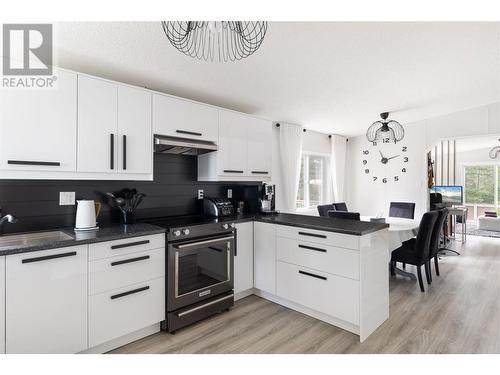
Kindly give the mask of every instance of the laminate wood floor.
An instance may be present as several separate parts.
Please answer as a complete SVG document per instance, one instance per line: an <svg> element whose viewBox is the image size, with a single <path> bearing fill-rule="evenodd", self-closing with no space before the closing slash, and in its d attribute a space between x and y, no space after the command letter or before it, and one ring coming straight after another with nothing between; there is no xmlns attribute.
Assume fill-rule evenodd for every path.
<svg viewBox="0 0 500 375"><path fill-rule="evenodd" d="M500 239L469 236L466 244L453 246L463 255L442 257L440 263L441 277L434 276L432 285L426 285L426 293L420 293L417 282L397 276L390 279L390 318L363 343L359 343L358 336L315 319L252 295L237 302L232 310L178 331L174 335L161 332L119 348L111 353L500 353Z"/></svg>

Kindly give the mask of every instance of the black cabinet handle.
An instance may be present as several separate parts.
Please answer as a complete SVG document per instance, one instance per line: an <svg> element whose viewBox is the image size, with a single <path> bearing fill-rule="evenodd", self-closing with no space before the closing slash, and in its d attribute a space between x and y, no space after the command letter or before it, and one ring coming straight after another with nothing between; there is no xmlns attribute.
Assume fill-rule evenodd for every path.
<svg viewBox="0 0 500 375"><path fill-rule="evenodd" d="M322 252L326 253L327 251L327 250L315 247L308 246L304 245L298 245L299 249L300 248L311 250Z"/></svg>
<svg viewBox="0 0 500 375"><path fill-rule="evenodd" d="M187 135L202 136L202 133L188 131L182 130L176 130L176 133L185 134Z"/></svg>
<svg viewBox="0 0 500 375"><path fill-rule="evenodd" d="M112 262L111 265L111 266L115 266L130 263L145 260L150 259L150 258L149 254L148 256L143 256L135 258L128 259L119 261Z"/></svg>
<svg viewBox="0 0 500 375"><path fill-rule="evenodd" d="M148 286L144 286L146 287L143 287L132 290L114 295L111 296L110 299L115 299L123 297L129 295L137 293L150 289L150 287Z"/></svg>
<svg viewBox="0 0 500 375"><path fill-rule="evenodd" d="M114 134L110 134L110 169L114 169Z"/></svg>
<svg viewBox="0 0 500 375"><path fill-rule="evenodd" d="M51 255L38 257L23 259L22 262L23 264L28 263L30 263L42 261L54 259L72 256L78 255L77 254L76 250L72 252L63 253Z"/></svg>
<svg viewBox="0 0 500 375"><path fill-rule="evenodd" d="M116 245L112 245L111 248L112 249L117 249L129 247L141 245L150 243L150 241L148 240L142 240L144 241L139 241L128 243Z"/></svg>
<svg viewBox="0 0 500 375"><path fill-rule="evenodd" d="M298 272L301 274L312 277L317 278L323 280L327 280L327 277L322 276L311 273L304 271L299 270Z"/></svg>
<svg viewBox="0 0 500 375"><path fill-rule="evenodd" d="M312 233L302 232L298 232L299 235L314 237L318 238L322 238L326 239L328 237L325 235L316 234Z"/></svg>
<svg viewBox="0 0 500 375"><path fill-rule="evenodd" d="M269 172L265 171L253 171L250 173L255 174L269 174Z"/></svg>
<svg viewBox="0 0 500 375"><path fill-rule="evenodd" d="M8 160L7 162L8 164L17 165L25 165L44 166L60 166L60 162L54 162L34 161L14 160Z"/></svg>
<svg viewBox="0 0 500 375"><path fill-rule="evenodd" d="M126 135L123 135L123 169L126 170L127 168L127 148Z"/></svg>
<svg viewBox="0 0 500 375"><path fill-rule="evenodd" d="M240 170L223 170L223 172L228 173L244 173L244 171Z"/></svg>

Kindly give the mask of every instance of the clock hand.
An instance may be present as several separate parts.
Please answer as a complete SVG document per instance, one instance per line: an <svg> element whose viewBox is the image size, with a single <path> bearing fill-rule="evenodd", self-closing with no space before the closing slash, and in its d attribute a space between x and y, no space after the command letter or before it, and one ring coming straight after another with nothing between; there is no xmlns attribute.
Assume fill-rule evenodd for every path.
<svg viewBox="0 0 500 375"><path fill-rule="evenodd" d="M379 149L379 152L382 158L384 159L384 157L381 151Z"/></svg>
<svg viewBox="0 0 500 375"><path fill-rule="evenodd" d="M397 155L392 157L387 158L387 160L390 160L400 156L401 155Z"/></svg>

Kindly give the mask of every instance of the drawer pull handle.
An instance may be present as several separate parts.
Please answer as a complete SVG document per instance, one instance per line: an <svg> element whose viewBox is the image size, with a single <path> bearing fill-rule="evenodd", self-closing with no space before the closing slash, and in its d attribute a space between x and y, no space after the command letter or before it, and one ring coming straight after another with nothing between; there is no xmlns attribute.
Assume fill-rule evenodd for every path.
<svg viewBox="0 0 500 375"><path fill-rule="evenodd" d="M143 287L132 290L111 296L110 299L115 299L123 297L129 295L137 293L150 289L150 287L148 286L144 286L146 287Z"/></svg>
<svg viewBox="0 0 500 375"><path fill-rule="evenodd" d="M113 245L112 244L111 249L118 249L135 246L151 243L150 242L149 240L142 240L144 241L139 241L122 244L117 245Z"/></svg>
<svg viewBox="0 0 500 375"><path fill-rule="evenodd" d="M78 255L77 254L76 250L72 252L63 253L51 255L24 259L22 261L23 265L25 263L30 263L48 260L66 257Z"/></svg>
<svg viewBox="0 0 500 375"><path fill-rule="evenodd" d="M126 170L127 168L127 146L126 135L123 135L123 169Z"/></svg>
<svg viewBox="0 0 500 375"><path fill-rule="evenodd" d="M222 172L227 173L244 173L244 171L240 170L225 170Z"/></svg>
<svg viewBox="0 0 500 375"><path fill-rule="evenodd" d="M322 276L311 273L304 271L299 270L298 272L301 274L312 277L317 278L323 280L327 280L327 277Z"/></svg>
<svg viewBox="0 0 500 375"><path fill-rule="evenodd" d="M299 248L308 249L308 250L312 250L325 253L328 251L326 249L322 249L320 248L314 247L303 245L298 245Z"/></svg>
<svg viewBox="0 0 500 375"><path fill-rule="evenodd" d="M198 136L202 136L202 133L195 132L182 130L176 130L176 133L190 135Z"/></svg>
<svg viewBox="0 0 500 375"><path fill-rule="evenodd" d="M303 232L298 232L299 235L314 237L318 238L322 238L326 239L328 237L325 235L317 234L313 233Z"/></svg>
<svg viewBox="0 0 500 375"><path fill-rule="evenodd" d="M116 261L111 263L111 266L115 266L130 263L145 260L150 259L150 257L148 254L147 256L143 256L135 258L127 259L126 260Z"/></svg>
<svg viewBox="0 0 500 375"><path fill-rule="evenodd" d="M114 168L114 134L110 134L110 169L113 170Z"/></svg>
<svg viewBox="0 0 500 375"><path fill-rule="evenodd" d="M61 165L60 162L54 162L36 161L32 161L14 160L8 160L7 162L8 164L19 165L24 165L43 166L59 166Z"/></svg>
<svg viewBox="0 0 500 375"><path fill-rule="evenodd" d="M250 173L255 174L267 174L270 172L264 171L253 171Z"/></svg>

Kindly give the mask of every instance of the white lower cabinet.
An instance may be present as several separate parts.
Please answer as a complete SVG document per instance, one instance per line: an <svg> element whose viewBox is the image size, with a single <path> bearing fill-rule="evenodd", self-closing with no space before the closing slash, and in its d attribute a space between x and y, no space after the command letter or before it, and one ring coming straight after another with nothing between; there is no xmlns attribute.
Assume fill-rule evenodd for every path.
<svg viewBox="0 0 500 375"><path fill-rule="evenodd" d="M0 259L0 354L5 353L5 256L1 256Z"/></svg>
<svg viewBox="0 0 500 375"><path fill-rule="evenodd" d="M277 225L259 222L254 222L254 286L258 289L272 294L276 294L276 226Z"/></svg>
<svg viewBox="0 0 500 375"><path fill-rule="evenodd" d="M299 266L279 261L277 263L277 296L294 302L330 316L341 319L350 323L357 325L359 324L359 283L358 281Z"/></svg>
<svg viewBox="0 0 500 375"><path fill-rule="evenodd" d="M165 319L165 277L155 279L143 282L95 295L89 297L89 346L93 347L157 323Z"/></svg>
<svg viewBox="0 0 500 375"><path fill-rule="evenodd" d="M74 353L87 349L87 245L11 255L6 256L6 296L5 300L6 308L6 353Z"/></svg>
<svg viewBox="0 0 500 375"><path fill-rule="evenodd" d="M236 224L237 238L236 250L234 260L234 294L253 288L254 282L254 254L253 222Z"/></svg>

